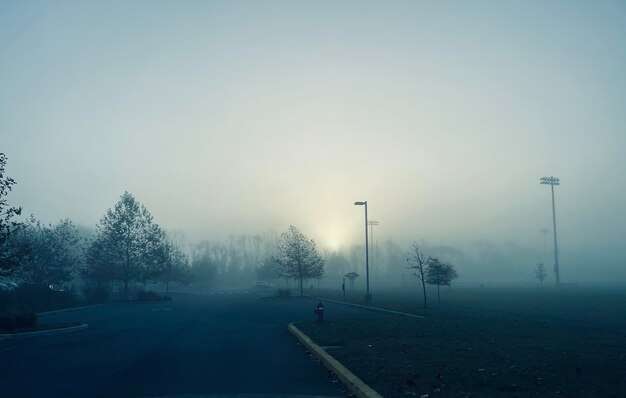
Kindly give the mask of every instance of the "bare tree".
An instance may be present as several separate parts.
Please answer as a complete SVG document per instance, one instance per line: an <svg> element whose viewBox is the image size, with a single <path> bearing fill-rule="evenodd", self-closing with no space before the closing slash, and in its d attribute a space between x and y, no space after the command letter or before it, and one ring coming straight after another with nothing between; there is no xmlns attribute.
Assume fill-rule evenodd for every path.
<svg viewBox="0 0 626 398"><path fill-rule="evenodd" d="M452 280L458 277L455 268L450 264L441 262L438 258L432 257L428 257L427 261L426 276L426 283L437 286L437 292L438 302L440 302L440 285L449 286Z"/></svg>
<svg viewBox="0 0 626 398"><path fill-rule="evenodd" d="M295 226L290 226L287 232L283 233L280 240L278 250L279 254L277 260L279 264L279 272L283 275L287 277L299 280L300 290L301 296L303 296L303 280L315 277L322 272L325 262L317 252L315 243L304 235Z"/></svg>
<svg viewBox="0 0 626 398"><path fill-rule="evenodd" d="M191 269L190 271L195 281L206 282L214 280L219 272L224 272L226 263L225 256L222 257L221 254L226 252L225 248L220 245L212 245L207 241L203 241L193 246L192 253Z"/></svg>
<svg viewBox="0 0 626 398"><path fill-rule="evenodd" d="M540 264L537 264L534 272L536 277L540 282L540 288L542 288L542 285L544 280L547 276L547 272L545 267L543 263L538 263Z"/></svg>
<svg viewBox="0 0 626 398"><path fill-rule="evenodd" d="M354 283L355 279L359 277L360 275L357 273L353 271L352 272L346 273L345 276L349 281L350 283L350 288L353 289L354 287Z"/></svg>
<svg viewBox="0 0 626 398"><path fill-rule="evenodd" d="M422 285L423 294L424 308L428 307L427 306L427 301L425 285L426 283L426 278L427 264L425 255L416 242L413 242L413 252L409 254L407 261L408 265L407 268L414 270L414 275L418 277Z"/></svg>

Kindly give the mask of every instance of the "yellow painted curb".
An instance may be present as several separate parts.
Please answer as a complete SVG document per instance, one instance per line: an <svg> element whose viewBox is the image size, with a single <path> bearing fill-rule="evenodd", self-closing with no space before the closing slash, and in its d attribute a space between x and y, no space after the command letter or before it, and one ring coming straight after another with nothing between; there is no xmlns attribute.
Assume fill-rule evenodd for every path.
<svg viewBox="0 0 626 398"><path fill-rule="evenodd" d="M343 383L347 385L350 390L359 398L382 398L382 396L370 387L323 349L315 343L306 335L291 323L288 327L289 331L296 336L297 339L330 370L334 372Z"/></svg>

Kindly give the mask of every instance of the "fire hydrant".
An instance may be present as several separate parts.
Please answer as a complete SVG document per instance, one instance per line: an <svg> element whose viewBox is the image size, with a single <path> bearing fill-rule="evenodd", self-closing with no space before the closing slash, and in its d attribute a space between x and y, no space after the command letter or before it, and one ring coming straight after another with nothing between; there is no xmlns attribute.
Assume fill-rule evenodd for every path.
<svg viewBox="0 0 626 398"><path fill-rule="evenodd" d="M322 302L319 302L317 306L314 310L314 312L317 316L317 322L323 322L324 320L324 306Z"/></svg>

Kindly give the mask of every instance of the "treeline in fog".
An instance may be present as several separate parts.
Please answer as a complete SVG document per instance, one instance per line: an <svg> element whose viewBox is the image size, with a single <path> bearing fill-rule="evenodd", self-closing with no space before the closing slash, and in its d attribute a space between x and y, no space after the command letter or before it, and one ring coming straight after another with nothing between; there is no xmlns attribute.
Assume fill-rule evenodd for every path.
<svg viewBox="0 0 626 398"><path fill-rule="evenodd" d="M183 239L169 236L154 220L147 208L135 199L132 194L125 192L115 206L107 211L93 230L75 225L68 219L63 219L54 224L44 224L32 215L23 222L11 221L10 230L2 241L3 263L2 272L4 277L41 292L49 290L66 293L68 300L78 297L88 302L102 302L111 298L128 299L138 290L150 285L159 285L167 291L171 284L184 285L194 284L200 287L249 285L255 279L260 265L275 256L278 237L270 232L264 235L231 235L227 243L207 241L186 245Z"/></svg>

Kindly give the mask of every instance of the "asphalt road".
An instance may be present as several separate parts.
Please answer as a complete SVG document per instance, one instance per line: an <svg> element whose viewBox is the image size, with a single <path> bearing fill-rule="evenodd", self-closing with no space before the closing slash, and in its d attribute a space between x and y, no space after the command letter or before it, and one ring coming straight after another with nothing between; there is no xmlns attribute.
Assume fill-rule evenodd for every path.
<svg viewBox="0 0 626 398"><path fill-rule="evenodd" d="M313 318L313 308L317 302L311 299L278 299L262 298L250 293L233 291L203 295L177 294L174 302L113 305L40 316L40 322L80 322L89 324L90 329L70 334L0 341L0 397L160 397L193 394L239 395L251 394L330 396L342 396L345 387L328 375L327 370L308 355L286 329L289 322ZM326 303L327 317L374 317L383 315L337 304Z"/></svg>

